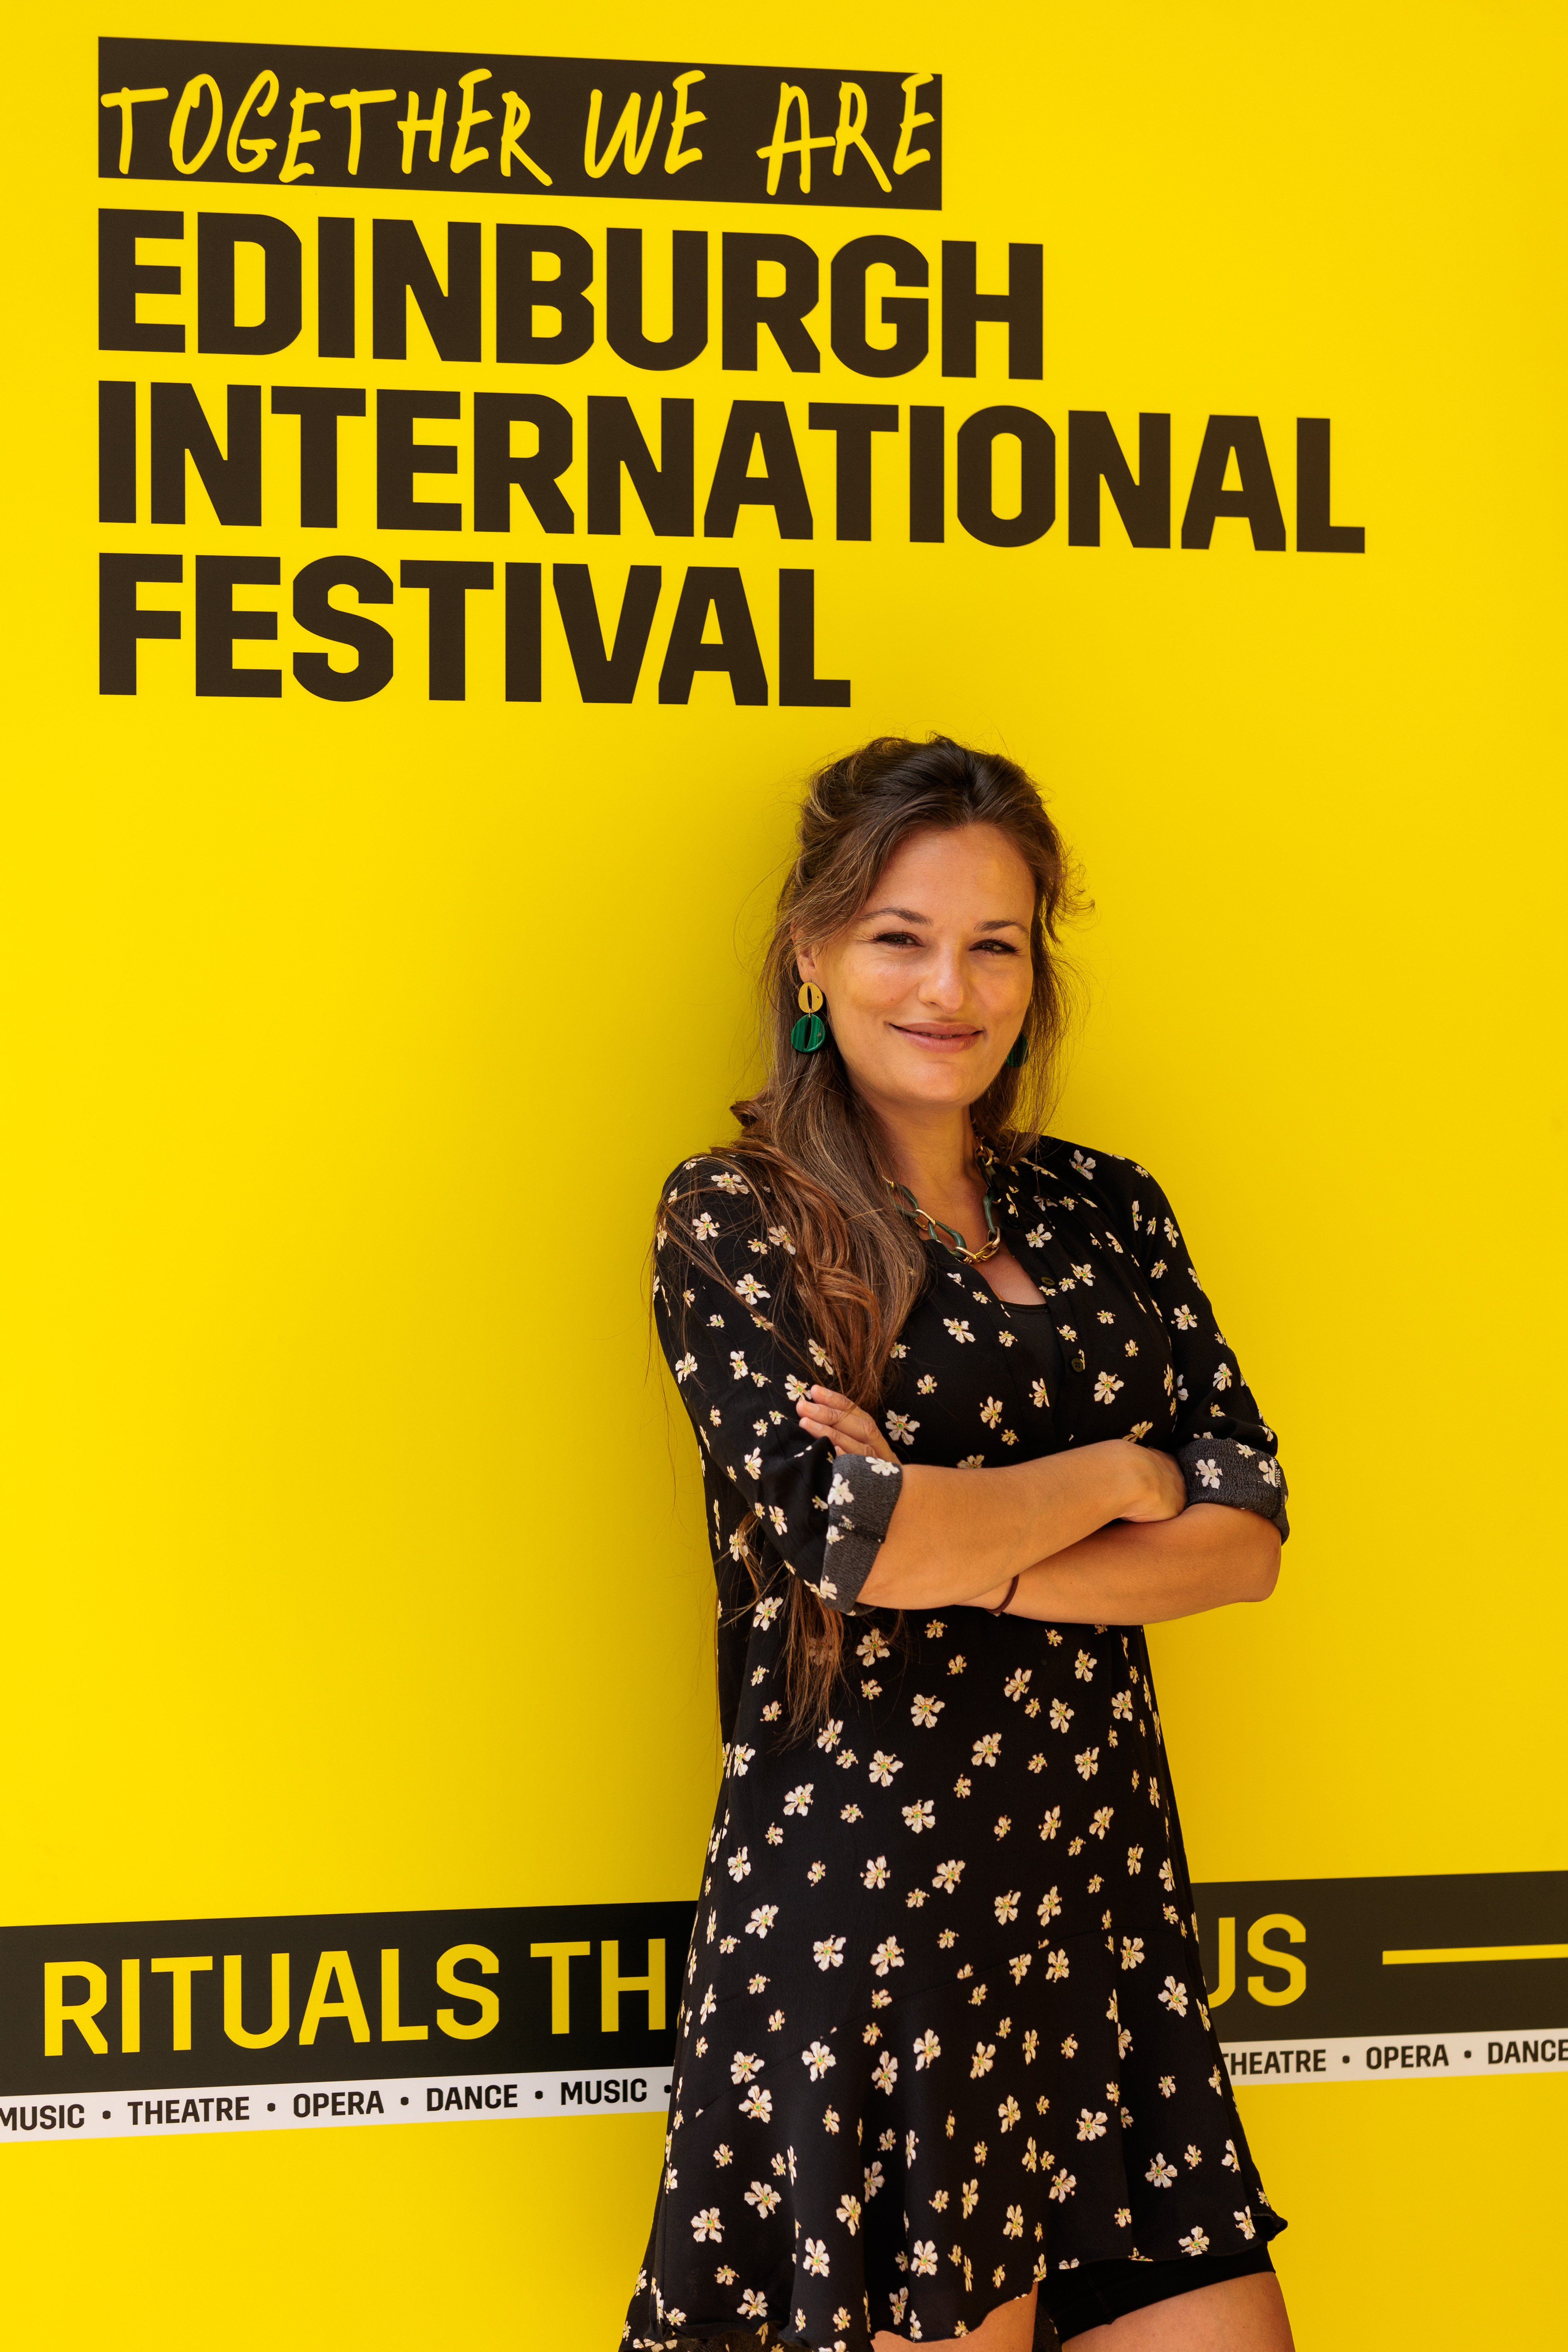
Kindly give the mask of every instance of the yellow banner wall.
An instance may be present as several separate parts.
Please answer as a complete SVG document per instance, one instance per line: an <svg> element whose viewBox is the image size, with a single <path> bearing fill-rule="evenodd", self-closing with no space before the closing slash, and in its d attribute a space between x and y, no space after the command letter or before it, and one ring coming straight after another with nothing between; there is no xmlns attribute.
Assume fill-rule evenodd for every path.
<svg viewBox="0 0 1568 2352"><path fill-rule="evenodd" d="M1226 1327L1279 1431L1293 1487L1286 1575L1274 1605L1162 1629L1155 1646L1195 1877L1226 1885L1565 1872L1558 1661L1563 1591L1551 1461L1561 1421L1561 22L1556 10L802 7L770 24L690 0L672 20L608 3L523 32L495 7L437 18L404 1L364 11L146 5L108 27L69 5L12 34L6 916L8 1274L3 1918L16 1927L679 1903L693 1895L717 1768L709 1577L684 1430L649 1370L643 1256L658 1179L725 1131L749 1063L748 978L803 774L879 731L933 729L1002 746L1044 779L1099 911L1073 946L1089 1013L1057 1129L1150 1164L1176 1201ZM6 2147L5 2305L16 2342L612 2346L643 2249L663 2119L631 2115ZM942 205L668 198L622 158L586 195L279 181L290 79L254 129L279 142L256 182L100 179L98 35L939 75ZM1450 2079L1250 2083L1241 2092L1265 2177L1291 2222L1277 2255L1303 2351L1542 2338L1560 2302L1546 2256L1563 2126L1562 2068ZM628 366L598 332L567 364L496 357L488 278L479 359L442 359L411 302L405 358L375 357L363 257L371 222L412 222L438 272L447 223L566 225L589 240L595 303L608 231L643 230L660 334L671 231L706 232L714 256L707 348L665 373ZM283 220L304 249L303 328L287 351L255 357L197 350L195 214ZM323 699L301 686L290 584L307 564L349 554L395 582L392 682L373 698ZM546 533L520 493L506 533L475 528L469 441L477 395L546 395L569 411L571 529ZM848 366L828 340L830 257L854 237L888 235L931 264L928 357L895 378ZM626 399L653 448L661 400L693 404L696 504L690 531L657 534L627 486L617 530L586 528L588 403ZM228 387L261 385L261 520L225 523L187 466L184 521L155 520L150 387L177 377L233 457ZM726 366L717 254L724 234L785 234L817 254L815 373L763 331L754 368ZM1026 545L973 536L961 515L966 418L1026 408L1054 434L1055 520ZM1108 489L1098 546L1070 531L1072 414L1104 417L1139 469L1140 416L1170 419L1170 546L1132 545ZM584 564L612 622L632 566L660 566L658 608L634 701L587 704L568 656L552 567ZM983 289L1006 285L1009 246L1044 248L1039 372L1009 374L1009 329L978 324L974 374L942 372L940 247L973 245ZM197 558L276 559L278 586L236 587L235 608L278 613L276 698L196 693ZM184 272L179 294L142 291L137 317L190 329L183 356L99 348L98 207L178 210L184 246L144 244L138 261ZM752 704L700 669L689 701L658 699L681 582L693 567L739 571L766 677ZM781 403L799 453L811 537L785 540L775 507L742 503L731 535L702 530L731 403ZM457 501L458 529L377 523L376 395L460 395L457 420L416 425L456 466L413 495ZM135 646L137 691L99 693L100 555L183 560L178 581L139 587L183 634ZM268 388L351 387L334 528L300 522L298 425ZM428 596L399 567L436 559L495 567L468 594L465 699L428 694ZM880 402L868 539L840 537L834 438L808 405ZM848 706L780 702L780 572L811 572L816 677L849 681ZM357 356L321 356L316 221L358 225ZM539 699L507 699L503 565L542 566ZM130 518L100 516L100 383L134 384ZM910 441L946 453L938 538L911 538ZM1212 544L1181 544L1205 446L1223 460ZM1568 2029L1561 1962L1521 1961L1542 1989L1515 2022ZM1043 480L1000 441L991 510L1005 519ZM1279 498L1270 530L1249 444L1219 449L1210 419L1252 420ZM1520 1940L1455 1897L1456 1948ZM1297 471L1331 432L1331 518ZM866 132L889 163L900 121L873 111Z"/></svg>

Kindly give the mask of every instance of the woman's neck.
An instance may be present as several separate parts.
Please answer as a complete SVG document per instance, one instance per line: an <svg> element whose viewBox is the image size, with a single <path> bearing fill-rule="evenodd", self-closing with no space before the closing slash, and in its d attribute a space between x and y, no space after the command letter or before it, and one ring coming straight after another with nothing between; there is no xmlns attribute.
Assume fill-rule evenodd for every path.
<svg viewBox="0 0 1568 2352"><path fill-rule="evenodd" d="M923 1207L972 1202L976 1195L974 1134L966 1107L934 1106L930 1112L912 1112L902 1104L894 1109L879 1107L877 1115L883 1142L887 1173L911 1192Z"/></svg>

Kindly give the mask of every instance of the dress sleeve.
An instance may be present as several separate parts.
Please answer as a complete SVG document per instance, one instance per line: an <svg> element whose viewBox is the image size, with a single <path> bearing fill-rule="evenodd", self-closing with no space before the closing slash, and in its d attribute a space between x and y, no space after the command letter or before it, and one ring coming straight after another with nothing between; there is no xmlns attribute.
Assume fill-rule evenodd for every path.
<svg viewBox="0 0 1568 2352"><path fill-rule="evenodd" d="M1143 1169L1128 1165L1131 1194L1128 1210L1136 1257L1169 1336L1177 1412L1168 1442L1185 1475L1189 1502L1209 1501L1250 1510L1276 1523L1282 1538L1288 1537L1287 1488L1274 1431L1265 1422L1205 1292L1165 1194Z"/></svg>
<svg viewBox="0 0 1568 2352"><path fill-rule="evenodd" d="M716 1472L733 1485L743 1506L755 1512L768 1550L834 1610L851 1614L889 1527L902 1486L900 1465L868 1457L835 1456L829 1441L805 1438L794 1406L811 1381L836 1377L826 1352L780 1306L795 1246L752 1180L716 1157L686 1162L668 1181L657 1237L654 1307L660 1343L696 1433Z"/></svg>

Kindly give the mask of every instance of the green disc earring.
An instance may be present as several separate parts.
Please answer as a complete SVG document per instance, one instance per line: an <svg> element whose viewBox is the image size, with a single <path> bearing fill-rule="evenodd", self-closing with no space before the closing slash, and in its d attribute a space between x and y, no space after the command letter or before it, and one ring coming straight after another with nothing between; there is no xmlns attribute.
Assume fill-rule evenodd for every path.
<svg viewBox="0 0 1568 2352"><path fill-rule="evenodd" d="M796 995L802 1016L794 1023L790 1034L791 1043L796 1053L814 1054L823 1045L827 1029L819 1011L824 1003L823 992L814 983L803 981Z"/></svg>
<svg viewBox="0 0 1568 2352"><path fill-rule="evenodd" d="M1005 1061L1004 1067L1016 1070L1024 1067L1027 1055L1027 1034L1021 1031Z"/></svg>

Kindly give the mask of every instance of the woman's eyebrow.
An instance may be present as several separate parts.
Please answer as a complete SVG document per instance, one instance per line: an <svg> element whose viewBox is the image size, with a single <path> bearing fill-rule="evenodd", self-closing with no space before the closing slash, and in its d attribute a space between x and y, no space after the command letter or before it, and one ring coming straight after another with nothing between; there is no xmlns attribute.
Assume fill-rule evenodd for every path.
<svg viewBox="0 0 1568 2352"><path fill-rule="evenodd" d="M913 924L929 925L931 919L910 909L895 907L886 907L876 909L868 909L859 919L873 920L890 916ZM1028 926L1016 919L997 918L980 921L975 927L977 931L989 932L1010 928L1026 931Z"/></svg>

